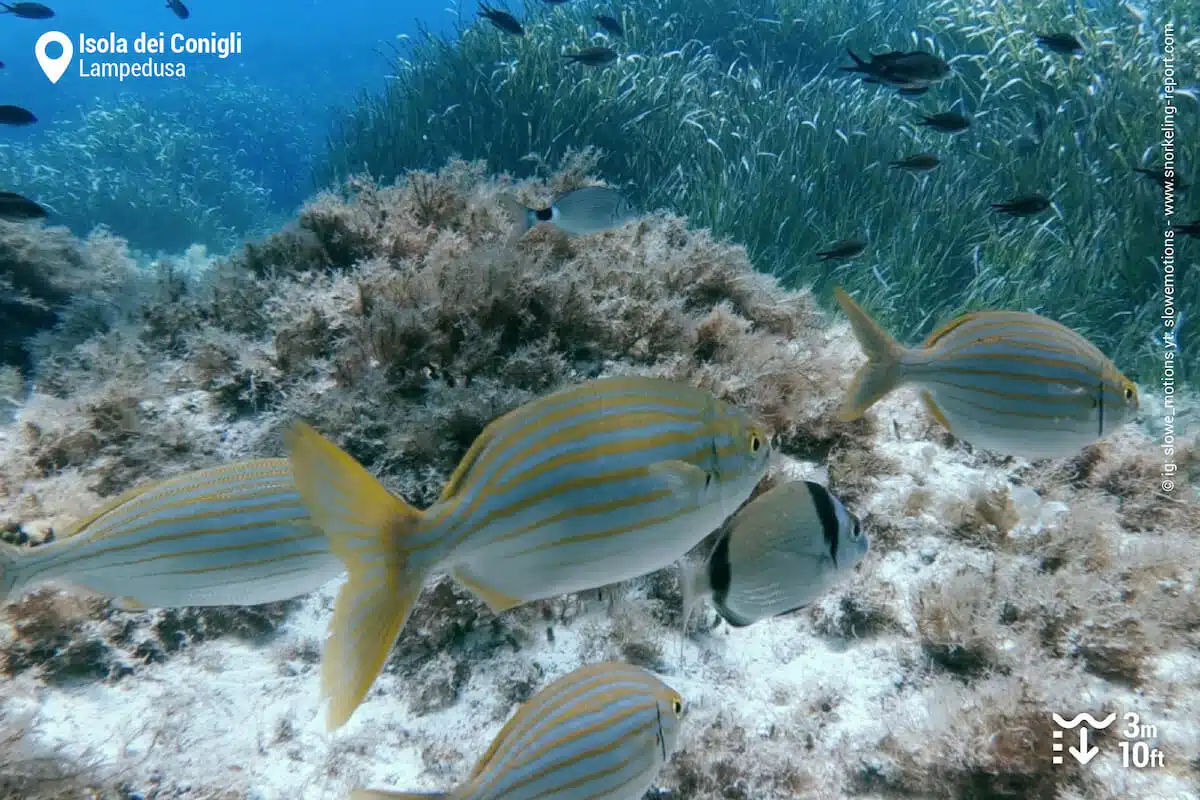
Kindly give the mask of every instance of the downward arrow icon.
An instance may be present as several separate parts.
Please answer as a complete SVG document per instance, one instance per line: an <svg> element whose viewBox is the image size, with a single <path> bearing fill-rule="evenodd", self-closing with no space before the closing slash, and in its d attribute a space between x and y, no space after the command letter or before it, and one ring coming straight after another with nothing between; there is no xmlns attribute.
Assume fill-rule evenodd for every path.
<svg viewBox="0 0 1200 800"><path fill-rule="evenodd" d="M1099 748L1094 746L1089 746L1087 734L1088 732L1088 727L1080 727L1080 745L1078 748L1074 747L1069 747L1069 752L1080 764L1085 765L1091 761L1099 752Z"/></svg>

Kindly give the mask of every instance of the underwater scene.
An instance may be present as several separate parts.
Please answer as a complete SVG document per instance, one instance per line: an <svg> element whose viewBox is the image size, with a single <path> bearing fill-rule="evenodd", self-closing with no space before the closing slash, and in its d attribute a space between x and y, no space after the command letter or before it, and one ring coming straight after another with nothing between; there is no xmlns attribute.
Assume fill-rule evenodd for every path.
<svg viewBox="0 0 1200 800"><path fill-rule="evenodd" d="M421 0L261 3L226 0L0 1L0 800L942 800L1200 800L1200 549L1199 350L1190 339L1200 297L1200 15L1194 0Z"/></svg>

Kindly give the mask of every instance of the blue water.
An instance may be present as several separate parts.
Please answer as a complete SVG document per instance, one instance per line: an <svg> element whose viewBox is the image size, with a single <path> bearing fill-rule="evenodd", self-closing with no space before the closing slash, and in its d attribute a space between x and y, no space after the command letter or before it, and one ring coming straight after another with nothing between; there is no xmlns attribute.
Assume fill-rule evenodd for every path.
<svg viewBox="0 0 1200 800"><path fill-rule="evenodd" d="M49 132L79 123L82 109L126 104L132 98L158 110L179 114L186 124L217 138L216 147L229 149L228 159L254 172L282 213L289 213L313 191L310 160L320 157L336 110L351 105L363 91L375 94L385 85L389 71L388 56L421 28L452 37L457 23L453 0L298 0L291 2L249 2L245 0L186 0L192 16L180 21L165 5L165 0L47 0L56 17L38 21L0 14L0 103L23 106L38 115L39 123L25 128L0 128L0 146L10 143L41 147ZM242 33L242 53L223 60L213 55L156 55L156 59L186 64L187 78L96 79L79 76L79 36L104 37L111 32L132 42L140 34L226 35L233 30ZM68 34L76 49L75 58L60 82L52 85L38 65L34 51L38 36L53 29ZM187 240L186 232L162 239L138 241L137 230L117 217L99 220L148 249L177 247ZM222 78L246 89L249 100L231 117L229 93L219 94L215 89ZM85 234L91 222L82 211L66 209L60 221ZM50 193L44 184L0 187L45 197ZM147 55L89 56L94 60L145 62ZM57 169L63 169L62 148L48 157ZM256 108L253 97L271 98ZM462 7L472 15L474 4Z"/></svg>

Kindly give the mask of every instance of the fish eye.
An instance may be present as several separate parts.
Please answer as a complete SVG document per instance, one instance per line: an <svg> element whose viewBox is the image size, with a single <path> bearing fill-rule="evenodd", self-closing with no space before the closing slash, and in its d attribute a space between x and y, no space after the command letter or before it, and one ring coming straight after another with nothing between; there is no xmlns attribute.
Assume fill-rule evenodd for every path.
<svg viewBox="0 0 1200 800"><path fill-rule="evenodd" d="M1134 398L1136 393L1134 388L1130 386L1127 386L1124 391L1124 397L1126 401L1132 401Z"/></svg>
<svg viewBox="0 0 1200 800"><path fill-rule="evenodd" d="M861 523L857 517L852 517L852 525L851 536L854 541L861 537Z"/></svg>
<svg viewBox="0 0 1200 800"><path fill-rule="evenodd" d="M750 446L751 452L756 453L762 448L762 440L758 435L752 434L750 438Z"/></svg>
<svg viewBox="0 0 1200 800"><path fill-rule="evenodd" d="M681 715L683 711L683 703L681 699L677 698L672 700L672 709L673 713L677 716Z"/></svg>

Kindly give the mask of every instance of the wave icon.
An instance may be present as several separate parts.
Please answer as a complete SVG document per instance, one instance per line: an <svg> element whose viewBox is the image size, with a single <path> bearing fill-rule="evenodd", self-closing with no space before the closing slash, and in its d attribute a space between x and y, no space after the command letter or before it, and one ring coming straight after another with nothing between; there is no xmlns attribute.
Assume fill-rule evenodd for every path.
<svg viewBox="0 0 1200 800"><path fill-rule="evenodd" d="M1115 712L1105 718L1103 722L1098 721L1088 713L1081 713L1077 715L1069 721L1065 720L1055 712L1052 716L1056 724L1065 729L1072 729L1079 725L1081 721L1085 721L1092 727L1096 729L1104 729L1116 719L1117 715Z"/></svg>

